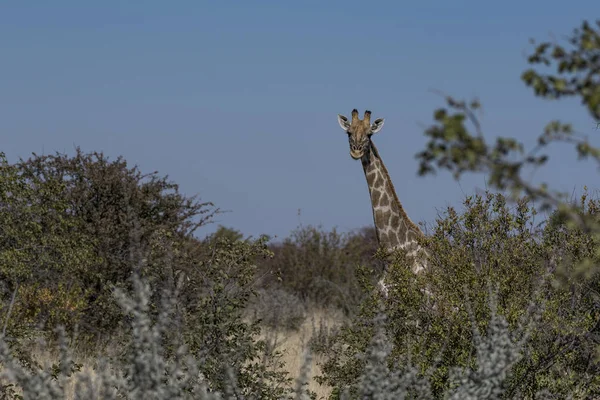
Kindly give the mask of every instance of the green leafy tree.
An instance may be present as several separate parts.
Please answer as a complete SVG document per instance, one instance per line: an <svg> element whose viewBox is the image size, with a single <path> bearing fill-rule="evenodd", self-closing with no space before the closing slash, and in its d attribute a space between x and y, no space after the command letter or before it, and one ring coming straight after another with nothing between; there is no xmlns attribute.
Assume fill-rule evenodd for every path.
<svg viewBox="0 0 600 400"><path fill-rule="evenodd" d="M193 233L209 221L217 211L209 202L199 202L196 197L187 197L179 192L178 185L155 173L144 174L136 167L129 167L122 157L111 162L104 154L96 152L85 154L78 148L74 156L62 154L43 156L35 155L10 167L26 180L23 187L29 197L23 201L43 204L46 208L42 210L32 209L28 212L36 214L35 219L43 212L59 221L72 221L68 228L73 240L84 237L88 247L72 244L80 251L86 250L84 262L70 258L80 268L69 277L84 291L82 299L86 306L79 321L82 334L88 333L101 337L111 333L123 322L119 308L111 295L115 287L129 288L129 278L135 273L146 278L150 283L159 286L175 282L178 269L182 269L189 258L186 253L195 240ZM49 243L40 254L52 254L58 247ZM33 247L41 250L39 237L31 235ZM44 225L50 231L59 225L49 222ZM18 260L10 263L10 268L18 270ZM62 282L58 277L52 276L53 282Z"/></svg>
<svg viewBox="0 0 600 400"><path fill-rule="evenodd" d="M523 144L516 139L508 137L497 137L494 144L486 141L483 128L477 118L477 111L481 104L475 100L468 103L446 96L447 108L437 109L434 113L435 124L424 132L429 139L425 150L416 155L420 163L419 175L425 175L444 170L452 172L455 179L468 172L486 173L489 178L488 182L491 188L510 191L515 197L523 194L540 203L542 209L558 208L560 212L568 214L570 220L581 225L587 225L575 209L579 204L568 204L566 194L549 190L547 184L533 185L521 176L528 167L538 168L547 163L549 155L540 153L553 143L565 143L574 145L578 157L600 163L600 149L592 144L587 136L575 132L571 125L556 120L548 123L539 137L536 146L526 152ZM546 42L537 45L528 59L532 65L542 64L556 69L556 74L544 74L532 68L525 71L521 77L525 84L533 89L535 95L547 99L558 99L562 97L579 97L593 120L589 125L597 128L600 120L600 29L595 29L587 22L583 22L582 27L574 30L573 35L568 39L569 47L565 48L559 44ZM600 20L595 24L600 28Z"/></svg>
<svg viewBox="0 0 600 400"><path fill-rule="evenodd" d="M98 261L93 251L94 240L81 233L81 221L68 214L69 203L61 196L64 187L63 182L53 179L44 179L28 174L16 166L8 163L4 154L0 153L0 281L2 285L2 300L6 307L4 327L15 335L20 335L38 326L46 325L52 328L59 324L71 326L80 321L89 304L86 300L87 289L78 278Z"/></svg>

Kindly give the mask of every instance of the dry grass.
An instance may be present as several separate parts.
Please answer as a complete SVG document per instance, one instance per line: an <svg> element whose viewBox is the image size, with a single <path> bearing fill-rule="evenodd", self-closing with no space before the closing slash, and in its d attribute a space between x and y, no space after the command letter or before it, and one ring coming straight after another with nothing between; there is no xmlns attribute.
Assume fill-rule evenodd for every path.
<svg viewBox="0 0 600 400"><path fill-rule="evenodd" d="M283 360L285 363L286 369L292 377L296 377L300 375L300 371L305 361L305 356L309 341L314 334L319 331L319 328L326 328L330 329L340 325L344 319L340 312L336 310L314 309L309 309L307 318L297 331L280 329L266 332L263 337L269 341L278 350L284 352ZM311 369L309 385L309 389L317 394L317 399L325 399L331 394L331 388L320 385L313 378L321 372L318 364L321 360L314 354L310 365Z"/></svg>
<svg viewBox="0 0 600 400"><path fill-rule="evenodd" d="M76 398L75 393L75 384L77 380L76 377L79 375L88 375L93 383L96 383L97 375L94 368L95 364L95 360L88 358L74 357L75 362L82 365L81 370L65 382L65 400L71 400ZM34 345L31 356L34 361L47 370L54 364L58 362L59 358L58 350L50 349L41 345ZM15 393L21 395L23 391L19 388L15 388ZM0 372L4 369L0 364ZM3 381L3 386L9 382Z"/></svg>

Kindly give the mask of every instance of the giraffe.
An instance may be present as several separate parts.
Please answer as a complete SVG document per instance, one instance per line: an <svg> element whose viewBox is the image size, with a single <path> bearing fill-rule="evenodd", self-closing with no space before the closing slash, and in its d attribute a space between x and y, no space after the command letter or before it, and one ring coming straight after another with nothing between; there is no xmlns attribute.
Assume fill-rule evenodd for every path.
<svg viewBox="0 0 600 400"><path fill-rule="evenodd" d="M361 160L368 187L371 200L373 216L378 244L389 254L398 249L404 249L413 261L412 270L416 275L428 267L428 252L417 243L417 238L425 236L420 228L409 218L399 200L388 172L377 150L370 137L381 130L384 124L384 118L379 118L370 123L371 112L366 110L361 121L356 108L351 113L352 118L350 122L345 116L338 114L338 122L342 129L347 133L350 146L350 155L355 160ZM388 294L388 290L384 282L387 271L387 264L378 285L385 298Z"/></svg>

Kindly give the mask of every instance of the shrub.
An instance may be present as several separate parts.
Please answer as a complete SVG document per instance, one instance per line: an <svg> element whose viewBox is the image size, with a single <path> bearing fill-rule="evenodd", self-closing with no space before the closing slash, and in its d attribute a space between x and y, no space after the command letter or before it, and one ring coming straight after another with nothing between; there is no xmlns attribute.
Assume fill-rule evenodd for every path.
<svg viewBox="0 0 600 400"><path fill-rule="evenodd" d="M93 251L94 240L81 233L82 221L69 214L69 203L62 197L64 182L28 174L17 166L8 164L4 154L0 154L0 294L5 310L11 309L12 317L5 325L4 329L12 337L26 335L38 326L54 326L62 324L72 327L81 320L89 304L87 300L88 290L79 278L97 264L98 260Z"/></svg>
<svg viewBox="0 0 600 400"><path fill-rule="evenodd" d="M354 272L357 265L362 263L371 267L375 271L381 267L373 256L377 247L374 230L369 228L347 234L340 234L335 229L330 232L311 226L301 226L295 230L281 243L274 243L270 247L274 254L273 258L260 265L263 278L261 285L267 289L282 289L299 296L303 301L322 307L337 307L349 314L354 312L360 303L360 287Z"/></svg>
<svg viewBox="0 0 600 400"><path fill-rule="evenodd" d="M264 326L275 329L279 328L295 330L299 329L306 318L306 308L301 300L296 296L281 289L258 289L255 299L251 303L250 308L253 312L255 317L259 319Z"/></svg>
<svg viewBox="0 0 600 400"><path fill-rule="evenodd" d="M589 377L600 373L600 365L590 357L597 342L594 335L598 318L588 311L596 304L590 288L597 285L596 278L577 283L572 279L569 286L555 285L553 264L556 254L563 254L564 259L593 255L599 247L597 241L583 240L582 234L555 223L536 230L533 221L534 211L524 199L512 211L501 194L487 194L466 198L464 214L449 208L425 243L432 250L431 269L416 279L412 277L406 259L400 255L390 269L389 278L391 285L389 298L383 306L389 319L386 328L393 346L389 359L397 362L410 353L413 361L419 371L431 370L431 383L434 394L439 397L450 388L450 369L454 367L473 367L476 355L469 326L469 310L479 332L484 334L492 315L487 303L489 283L497 284L497 311L506 321L511 332L518 332L532 315L539 315L539 320L523 350L527 356L515 364L506 387L507 393L531 395L544 387L556 395L567 395L575 385L581 385L590 394L597 393L600 389ZM365 351L374 332L372 320L378 310L377 295L364 304L360 315L336 337L336 344L325 353L330 357L324 365L322 381L335 386L354 385L366 366L356 356ZM420 289L426 285L432 294L432 299L427 298ZM599 204L592 201L588 211L595 213ZM532 314L531 304L543 305L543 311L538 309Z"/></svg>
<svg viewBox="0 0 600 400"><path fill-rule="evenodd" d="M4 340L0 338L0 360L4 367L1 377L10 381L11 385L6 385L4 393L8 398L20 398L21 391L23 398L63 399L66 397L66 384L69 379L75 381L75 398L98 399L221 399L224 392L231 398L273 398L260 393L255 393L239 384L235 379L235 372L230 370L226 376L219 377L223 382L216 381L214 377L205 377L198 368L203 364L189 353L186 346L168 333L178 326L174 317L176 300L174 296L165 294L158 320L153 320L150 308L151 291L150 286L137 279L133 279L134 294L130 297L120 290L115 292L118 304L122 307L123 312L131 316L130 325L131 338L121 361L116 360L98 359L97 374L94 380L87 372L79 372L73 361L63 333L61 334L60 361L56 364L46 368L38 367L30 371L13 358ZM172 354L165 349L169 345L176 345L176 351ZM223 392L212 389L213 386L224 386Z"/></svg>
<svg viewBox="0 0 600 400"><path fill-rule="evenodd" d="M253 393L260 398L275 398L286 393L286 386L288 379L283 371L279 353L269 353L265 341L256 339L260 333L259 321L248 323L243 321L243 315L255 293L254 288L258 261L272 256L266 245L268 238L264 236L258 239L232 240L226 236L208 239L202 250L211 256L198 258L195 267L187 272L189 281L184 285L183 290L187 295L186 306L182 311L185 322L184 339L190 350L200 362L200 371L212 382L211 390L225 390L225 384L230 372L235 374L240 389L244 394Z"/></svg>
<svg viewBox="0 0 600 400"><path fill-rule="evenodd" d="M209 203L201 203L194 197L187 197L179 193L177 185L156 174L142 174L136 167L130 168L122 157L110 162L102 153L85 154L78 148L73 158L63 154L44 156L34 155L11 166L2 158L2 186L0 206L3 233L0 245L0 264L4 265L5 303L19 283L37 282L34 287L24 288L14 312L23 311L32 322L38 322L40 314L52 326L59 322L80 326L80 333L102 337L113 333L121 322L119 309L112 299L112 286L125 288L132 273L138 273L153 283L173 280L174 272L163 267L184 264L196 229L208 222L217 210ZM141 252L148 258L146 263L138 264ZM177 263L164 263L169 258L175 259ZM29 298L37 304L23 303ZM57 287L59 281L63 286Z"/></svg>
<svg viewBox="0 0 600 400"><path fill-rule="evenodd" d="M308 353L294 388L280 385L270 392L256 391L243 385L234 368L227 368L225 375L207 376L203 373L203 361L193 355L185 344L179 341L180 336L171 334L179 325L176 308L176 294L163 291L163 301L156 319L151 311L151 293L149 285L134 277L132 296L119 289L115 291L117 301L124 313L130 316L130 340L121 359L98 358L96 367L97 375L93 377L74 362L63 330L59 329L60 357L58 363L45 367L26 368L12 357L4 338L0 336L0 361L4 367L0 376L7 383L2 386L2 395L8 399L28 398L63 399L67 396L69 382L74 388L74 398L97 399L221 399L225 397L232 399L314 399L315 395L306 390L311 357ZM389 364L392 347L385 331L385 315L379 315L372 321L375 334L366 349L358 356L365 370L359 375L356 384L337 389L333 395L342 399L356 398L391 399L432 399L431 383L428 376L421 376L417 367L407 358L396 364ZM476 325L472 328L475 339L476 356L473 370L457 368L452 370L450 390L445 393L445 398L456 399L497 398L503 394L503 385L509 369L520 358L519 348L524 343L511 337L507 323L496 311L495 297L491 296L488 334L480 337ZM171 346L175 347L174 353L166 349ZM222 363L229 361L224 353Z"/></svg>
<svg viewBox="0 0 600 400"><path fill-rule="evenodd" d="M4 386L6 395L12 393L16 399L21 391L25 398L64 399L66 394L66 381L75 379L76 398L98 398L157 399L187 398L216 399L225 394L232 398L279 399L292 392L291 381L281 369L282 365L278 360L278 354L267 353L265 343L255 338L261 332L257 324L246 324L240 316L251 292L246 284L250 282L254 267L249 263L253 257L267 255L264 238L254 242L219 243L213 252L214 258L202 265L204 278L196 310L180 309L179 304L179 293L164 289L160 306L154 311L153 294L148 283L134 277L132 297L124 289L116 288L113 293L128 322L124 330L124 341L113 344L118 349L116 358L110 359L100 356L96 368L99 374L94 381L88 373L75 374L80 367L73 363L63 330L59 334L61 355L59 363L46 367L34 363L30 365L23 364L22 357L15 359L4 336L0 336L0 358L3 368L0 378L8 380L11 385Z"/></svg>

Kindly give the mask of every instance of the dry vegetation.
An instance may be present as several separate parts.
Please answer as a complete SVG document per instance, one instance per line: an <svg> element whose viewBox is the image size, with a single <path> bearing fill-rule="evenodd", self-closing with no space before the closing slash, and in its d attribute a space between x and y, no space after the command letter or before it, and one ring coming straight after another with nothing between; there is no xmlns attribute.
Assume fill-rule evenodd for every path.
<svg viewBox="0 0 600 400"><path fill-rule="evenodd" d="M301 375L301 370L305 364L307 354L310 350L310 339L322 331L330 331L341 325L345 319L339 310L329 310L313 308L308 311L304 320L298 329L280 328L273 328L265 327L259 338L268 342L282 353L283 369L291 376L296 377ZM317 399L327 399L331 392L331 388L316 382L314 376L321 373L318 363L324 360L318 355L312 355L310 362L310 375L308 385L308 389L316 394ZM60 358L59 351L48 346L43 343L39 343L32 350L32 358L39 364L45 368L49 368L59 362ZM80 365L80 372L90 377L92 381L98 384L97 359L92 355L78 355L78 351L74 350L74 362ZM74 376L66 380L64 387L65 399L70 400L75 399L75 385L77 380ZM22 390L16 390L15 393L22 394ZM6 380L2 384L7 384Z"/></svg>
<svg viewBox="0 0 600 400"><path fill-rule="evenodd" d="M319 336L320 332L329 332L337 330L345 320L345 319L338 310L327 310L314 308L307 311L307 317L298 330L278 329L274 332L274 339L278 349L282 351L283 355L282 359L285 364L285 369L289 372L290 376L300 376L304 364L305 358L310 350L310 340L315 337ZM310 368L310 378L308 388L317 395L317 399L327 399L331 392L331 387L319 383L313 378L317 375L322 373L318 364L324 361L324 357L316 354L311 357Z"/></svg>

